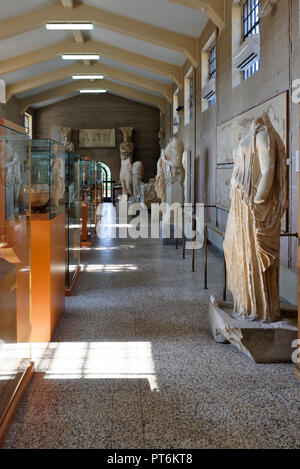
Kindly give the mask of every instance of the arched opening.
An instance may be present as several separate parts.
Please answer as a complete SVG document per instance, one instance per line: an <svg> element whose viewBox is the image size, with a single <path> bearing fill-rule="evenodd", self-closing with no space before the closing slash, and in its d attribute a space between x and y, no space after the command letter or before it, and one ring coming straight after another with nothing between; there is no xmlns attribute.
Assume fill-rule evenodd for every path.
<svg viewBox="0 0 300 469"><path fill-rule="evenodd" d="M98 161L96 163L96 180L102 183L103 193L103 201L106 202L111 202L112 192L112 182L111 171L108 165L105 163Z"/></svg>

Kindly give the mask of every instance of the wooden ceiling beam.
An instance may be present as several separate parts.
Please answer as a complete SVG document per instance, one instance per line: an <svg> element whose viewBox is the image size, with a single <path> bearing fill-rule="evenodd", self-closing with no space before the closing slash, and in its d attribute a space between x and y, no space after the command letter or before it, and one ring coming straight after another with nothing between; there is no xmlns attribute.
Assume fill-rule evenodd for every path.
<svg viewBox="0 0 300 469"><path fill-rule="evenodd" d="M175 3L191 8L199 10L204 10L210 18L220 30L223 30L225 26L225 0L168 0L171 2Z"/></svg>
<svg viewBox="0 0 300 469"><path fill-rule="evenodd" d="M196 68L198 64L198 55L197 40L189 36L181 34L109 12L105 10L84 4L80 4L71 8L64 8L59 0L52 4L6 20L0 21L0 41L41 27L48 22L92 22L93 24L112 31L173 50L183 53Z"/></svg>
<svg viewBox="0 0 300 469"><path fill-rule="evenodd" d="M174 80L178 87L182 88L182 71L180 67L172 64L148 57L96 41L89 40L82 43L76 43L70 39L62 42L55 43L49 46L8 59L0 61L0 70L1 76L12 73L18 70L32 66L47 61L54 59L63 53L93 53L102 55L106 57L132 66L150 71L160 75L167 76Z"/></svg>
<svg viewBox="0 0 300 469"><path fill-rule="evenodd" d="M101 74L109 78L150 90L162 94L171 104L172 100L172 90L171 86L139 75L134 74L112 67L100 63L92 64L88 68L84 65L78 63L51 71L47 73L29 78L12 84L7 86L6 93L7 101L14 95L27 91L52 83L61 79L69 77L73 75L96 74ZM102 86L103 80L98 80L98 86Z"/></svg>
<svg viewBox="0 0 300 469"><path fill-rule="evenodd" d="M82 89L99 89L99 83L95 83L83 80L81 83L71 83L66 85L51 89L47 91L30 96L21 100L20 105L21 112L23 113L31 106L39 104L48 101L52 99L63 98L76 92ZM106 89L114 94L123 96L129 99L133 99L159 108L164 114L166 110L166 100L158 96L144 92L122 85L104 80L101 80L101 88Z"/></svg>

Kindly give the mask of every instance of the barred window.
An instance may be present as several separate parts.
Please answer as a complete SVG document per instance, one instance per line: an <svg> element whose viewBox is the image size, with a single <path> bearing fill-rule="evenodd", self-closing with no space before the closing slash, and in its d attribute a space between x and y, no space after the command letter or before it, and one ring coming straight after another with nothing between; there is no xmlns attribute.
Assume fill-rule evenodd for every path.
<svg viewBox="0 0 300 469"><path fill-rule="evenodd" d="M251 35L260 33L260 17L258 16L260 8L260 0L246 0L243 6L243 39L244 41ZM260 59L257 59L253 64L243 71L243 75L244 81L260 69Z"/></svg>
<svg viewBox="0 0 300 469"><path fill-rule="evenodd" d="M194 90L193 73L193 69L191 68L189 72L186 74L184 82L184 125L186 125L190 123L193 119L194 109Z"/></svg>
<svg viewBox="0 0 300 469"><path fill-rule="evenodd" d="M193 77L191 77L190 80L190 123L193 119Z"/></svg>
<svg viewBox="0 0 300 469"><path fill-rule="evenodd" d="M211 49L209 55L209 78L211 79L216 78L216 46L214 45ZM210 107L214 104L216 103L216 94L214 93L209 100L209 105Z"/></svg>
<svg viewBox="0 0 300 469"><path fill-rule="evenodd" d="M216 77L216 46L213 46L210 51L209 56L209 73L210 79L211 79Z"/></svg>
<svg viewBox="0 0 300 469"><path fill-rule="evenodd" d="M32 139L32 116L29 114L25 112L24 117L24 125L27 136L28 134Z"/></svg>

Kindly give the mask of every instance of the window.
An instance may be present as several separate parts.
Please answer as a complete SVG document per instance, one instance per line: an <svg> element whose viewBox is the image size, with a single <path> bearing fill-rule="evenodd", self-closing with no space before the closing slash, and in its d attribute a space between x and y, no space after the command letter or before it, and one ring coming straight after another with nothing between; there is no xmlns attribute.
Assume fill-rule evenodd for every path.
<svg viewBox="0 0 300 469"><path fill-rule="evenodd" d="M216 41L217 39L215 31L208 39L201 51L201 112L204 112L216 102L216 83L217 65L216 58L217 60Z"/></svg>
<svg viewBox="0 0 300 469"><path fill-rule="evenodd" d="M193 77L190 77L190 120L189 118L190 122L191 122L193 118Z"/></svg>
<svg viewBox="0 0 300 469"><path fill-rule="evenodd" d="M188 73L185 78L184 89L184 101L185 99L184 108L184 121L185 125L189 124L192 120L194 111L193 106L193 95L194 91L193 86L193 69L191 69Z"/></svg>
<svg viewBox="0 0 300 469"><path fill-rule="evenodd" d="M243 42L251 35L260 33L260 17L258 16L260 8L260 0L246 0L243 6ZM258 59L249 67L243 71L243 75L244 81L260 69L260 59Z"/></svg>
<svg viewBox="0 0 300 469"><path fill-rule="evenodd" d="M177 109L179 105L179 89L177 89L173 95L173 134L175 134L178 132L179 126L179 114L177 110Z"/></svg>
<svg viewBox="0 0 300 469"><path fill-rule="evenodd" d="M109 202L111 201L112 193L112 180L111 171L107 164L103 162L97 161L96 164L96 177L97 181L102 183L102 187L103 201L105 202Z"/></svg>
<svg viewBox="0 0 300 469"><path fill-rule="evenodd" d="M210 79L216 78L216 46L214 45L211 49L209 53L209 79ZM214 104L216 103L216 95L214 92L213 94L209 100L209 105L210 107Z"/></svg>
<svg viewBox="0 0 300 469"><path fill-rule="evenodd" d="M32 116L29 114L25 112L24 119L24 125L26 132L26 134L30 136L31 139L32 137Z"/></svg>
<svg viewBox="0 0 300 469"><path fill-rule="evenodd" d="M215 78L216 76L216 46L214 45L211 49L209 55L209 75L210 79Z"/></svg>

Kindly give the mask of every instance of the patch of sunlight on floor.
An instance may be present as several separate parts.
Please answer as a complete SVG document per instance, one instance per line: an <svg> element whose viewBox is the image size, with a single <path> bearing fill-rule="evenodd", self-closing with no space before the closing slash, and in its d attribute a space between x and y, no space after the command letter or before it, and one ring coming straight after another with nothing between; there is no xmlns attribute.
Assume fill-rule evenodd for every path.
<svg viewBox="0 0 300 469"><path fill-rule="evenodd" d="M28 364L30 360L30 343L6 343L2 340L0 340L0 380L6 380L15 378L16 374L25 369Z"/></svg>
<svg viewBox="0 0 300 469"><path fill-rule="evenodd" d="M137 247L134 245L117 245L119 246L114 246L104 247L106 246L100 247L84 247L70 248L70 250L75 251L103 251L114 250L118 251L124 249L134 249Z"/></svg>
<svg viewBox="0 0 300 469"><path fill-rule="evenodd" d="M153 359L151 342L52 342L50 343L36 343L32 344L32 350L33 360L36 365L36 371L45 373L45 379L148 379L151 390L158 390L158 386L155 371L155 367Z"/></svg>
<svg viewBox="0 0 300 469"><path fill-rule="evenodd" d="M137 271L138 269L137 265L131 264L105 264L107 265L101 264L89 264L85 265L81 264L81 271L90 273L91 272L111 272L116 273L120 272ZM75 266L71 265L69 268L74 269Z"/></svg>
<svg viewBox="0 0 300 469"><path fill-rule="evenodd" d="M116 223L110 224L101 224L103 223L100 224L101 228L129 228L133 226L130 224L120 224Z"/></svg>

